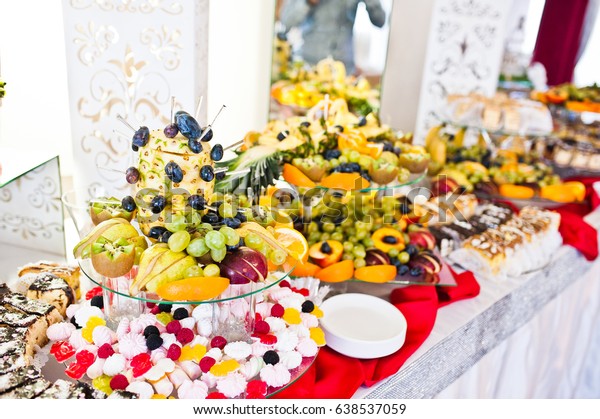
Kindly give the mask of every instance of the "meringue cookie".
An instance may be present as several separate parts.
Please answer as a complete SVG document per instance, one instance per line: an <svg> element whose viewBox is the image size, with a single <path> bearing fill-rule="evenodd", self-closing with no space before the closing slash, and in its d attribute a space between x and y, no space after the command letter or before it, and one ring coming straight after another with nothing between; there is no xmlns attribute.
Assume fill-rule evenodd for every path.
<svg viewBox="0 0 600 419"><path fill-rule="evenodd" d="M309 338L305 338L300 341L297 346L296 349L303 357L311 357L316 355L318 351L318 347L316 343L311 339Z"/></svg>
<svg viewBox="0 0 600 419"><path fill-rule="evenodd" d="M100 346L106 343L112 344L116 341L113 338L113 334L112 330L105 326L98 326L93 329L92 335L92 339L95 345Z"/></svg>
<svg viewBox="0 0 600 419"><path fill-rule="evenodd" d="M240 373L236 372L235 373L231 373L226 376L221 380L216 383L217 390L229 398L234 398L238 396L244 392L246 388L247 384L246 379Z"/></svg>
<svg viewBox="0 0 600 419"><path fill-rule="evenodd" d="M103 367L103 374L110 376L114 376L124 371L127 361L123 355L119 353L115 353L105 360Z"/></svg>
<svg viewBox="0 0 600 419"><path fill-rule="evenodd" d="M273 333L276 333L286 329L286 324L284 320L280 318L276 317L266 317L264 321L268 323L270 327L270 331Z"/></svg>
<svg viewBox="0 0 600 419"><path fill-rule="evenodd" d="M279 362L285 366L288 370L292 370L300 366L302 362L302 356L299 352L295 351L290 351L286 352L278 352L279 358Z"/></svg>
<svg viewBox="0 0 600 419"><path fill-rule="evenodd" d="M96 358L94 362L91 366L89 366L86 372L87 376L91 379L94 379L101 376L103 373L103 368L105 363L105 359L100 358Z"/></svg>
<svg viewBox="0 0 600 419"><path fill-rule="evenodd" d="M181 385L178 390L177 394L179 399L205 399L208 394L208 388L207 384L199 380L192 381L188 380Z"/></svg>
<svg viewBox="0 0 600 419"><path fill-rule="evenodd" d="M274 346L275 349L282 352L291 351L295 349L299 342L298 336L294 333L286 330L275 334L277 338L277 341Z"/></svg>
<svg viewBox="0 0 600 419"><path fill-rule="evenodd" d="M278 302L283 298L284 298L294 293L291 289L286 287L282 288L278 287L273 287L269 293L269 296L273 301Z"/></svg>
<svg viewBox="0 0 600 419"><path fill-rule="evenodd" d="M260 372L260 377L268 386L276 388L286 385L291 379L291 375L289 371L280 363L274 365L266 365Z"/></svg>
<svg viewBox="0 0 600 419"><path fill-rule="evenodd" d="M244 299L236 299L238 300L233 300L230 305L230 310L231 314L238 318L242 319L245 318L247 313L249 309L249 306L248 302Z"/></svg>
<svg viewBox="0 0 600 419"><path fill-rule="evenodd" d="M178 389L183 383L187 382L191 382L191 381L187 374L181 367L177 366L176 366L174 370L171 372L167 374L170 380L173 384L176 389Z"/></svg>
<svg viewBox="0 0 600 419"><path fill-rule="evenodd" d="M89 344L89 342L83 338L82 333L82 329L76 329L71 335L69 339L69 343L72 345L75 350L77 350Z"/></svg>
<svg viewBox="0 0 600 419"><path fill-rule="evenodd" d="M208 372L203 374L202 375L201 379L207 386L210 389L214 388L219 380L217 377L212 374L213 373Z"/></svg>
<svg viewBox="0 0 600 419"><path fill-rule="evenodd" d="M151 399L154 394L155 394L154 389L150 383L143 381L137 381L131 383L127 386L126 391L137 394L140 399Z"/></svg>
<svg viewBox="0 0 600 419"><path fill-rule="evenodd" d="M279 304L280 304L285 308L294 308L298 310L299 311L301 311L302 307L302 305L306 300L304 296L300 294L296 293L292 293L292 294L283 298L279 300Z"/></svg>
<svg viewBox="0 0 600 419"><path fill-rule="evenodd" d="M302 320L302 325L303 325L308 328L311 328L318 327L319 323L317 317L309 313L300 312L300 316Z"/></svg>
<svg viewBox="0 0 600 419"><path fill-rule="evenodd" d="M81 305L79 304L73 304L69 306L68 306L66 310L66 316L70 319L74 316L76 312L80 309Z"/></svg>
<svg viewBox="0 0 600 419"><path fill-rule="evenodd" d="M241 369L241 373L245 376L247 380L250 380L259 374L260 371L265 365L263 358L258 356L252 356L247 362L242 365Z"/></svg>
<svg viewBox="0 0 600 419"><path fill-rule="evenodd" d="M99 308L95 306L82 306L75 314L75 319L78 324L83 327L86 325L90 317L97 317L101 319L105 319L103 311Z"/></svg>
<svg viewBox="0 0 600 419"><path fill-rule="evenodd" d="M46 334L49 340L53 341L68 340L72 334L76 329L76 328L72 323L63 322L59 323L56 323L49 326L46 332Z"/></svg>
<svg viewBox="0 0 600 419"><path fill-rule="evenodd" d="M156 325L156 316L150 313L146 313L135 319L131 320L130 325L130 333L136 333L141 334L147 326Z"/></svg>
<svg viewBox="0 0 600 419"><path fill-rule="evenodd" d="M305 326L301 324L297 325L292 325L288 327L288 330L296 334L301 341L304 338L309 338L310 336L310 330Z"/></svg>
<svg viewBox="0 0 600 419"><path fill-rule="evenodd" d="M85 350L92 353L92 354L97 355L98 349L98 347L94 345L88 343L87 345L83 346L76 351L79 352Z"/></svg>
<svg viewBox="0 0 600 419"><path fill-rule="evenodd" d="M135 356L143 352L146 352L147 350L146 342L143 335L131 333L129 333L122 336L119 341L119 352L123 355L128 359L131 359Z"/></svg>
<svg viewBox="0 0 600 419"><path fill-rule="evenodd" d="M197 345L201 345L205 347L208 347L210 342L207 338L199 335L195 335L193 340L192 341L189 345L192 347Z"/></svg>
<svg viewBox="0 0 600 419"><path fill-rule="evenodd" d="M124 335L130 332L130 322L129 318L125 317L120 321L116 331L117 335L119 339Z"/></svg>
<svg viewBox="0 0 600 419"><path fill-rule="evenodd" d="M175 343L179 344L177 340L175 335L171 333L161 333L160 336L162 338L163 342L162 347L167 349L174 343Z"/></svg>
<svg viewBox="0 0 600 419"><path fill-rule="evenodd" d="M186 318L178 321L180 322L182 328L184 328L193 329L196 323L196 320L192 317L188 317Z"/></svg>
<svg viewBox="0 0 600 419"><path fill-rule="evenodd" d="M218 316L219 309L217 305L213 304L199 304L192 312L192 317L198 322L205 319L212 319L213 315L213 311Z"/></svg>
<svg viewBox="0 0 600 419"><path fill-rule="evenodd" d="M252 343L252 355L262 357L266 351L272 349L272 345L268 345L264 344L259 341Z"/></svg>
<svg viewBox="0 0 600 419"><path fill-rule="evenodd" d="M156 364L159 361L167 357L167 353L168 349L163 347L161 347L154 350L152 351L150 355L151 357L151 361Z"/></svg>
<svg viewBox="0 0 600 419"><path fill-rule="evenodd" d="M202 373L202 372L197 362L191 361L181 361L183 362L179 362L179 367L187 374L191 381L196 379L199 378Z"/></svg>
<svg viewBox="0 0 600 419"><path fill-rule="evenodd" d="M166 397L170 396L173 391L174 387L173 385L168 378L169 377L163 377L163 378L153 383L153 386L157 394L158 394L162 395Z"/></svg>
<svg viewBox="0 0 600 419"><path fill-rule="evenodd" d="M224 348L224 353L231 358L239 361L245 359L252 354L252 346L245 342L239 341L237 342L232 342L227 344Z"/></svg>
<svg viewBox="0 0 600 419"><path fill-rule="evenodd" d="M271 315L271 309L273 305L272 303L267 302L264 302L257 304L255 310L262 318L265 318Z"/></svg>
<svg viewBox="0 0 600 419"><path fill-rule="evenodd" d="M204 355L213 358L217 362L221 361L223 354L222 350L218 348L212 348Z"/></svg>
<svg viewBox="0 0 600 419"><path fill-rule="evenodd" d="M204 319L197 322L197 330L198 334L205 337L209 337L212 333L213 332L212 321L209 319Z"/></svg>

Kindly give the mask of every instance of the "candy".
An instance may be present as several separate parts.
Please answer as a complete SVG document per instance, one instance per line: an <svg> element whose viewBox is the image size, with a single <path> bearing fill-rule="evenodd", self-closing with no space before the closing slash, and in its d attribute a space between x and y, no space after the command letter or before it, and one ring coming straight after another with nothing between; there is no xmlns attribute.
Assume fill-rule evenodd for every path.
<svg viewBox="0 0 600 419"><path fill-rule="evenodd" d="M77 362L72 362L67 368L65 371L65 374L70 377L76 380L78 380L82 378L86 371L88 367L88 366L80 364Z"/></svg>
<svg viewBox="0 0 600 419"><path fill-rule="evenodd" d="M211 394L210 392L206 398L207 399L226 399L226 396L223 394L219 392L212 392Z"/></svg>
<svg viewBox="0 0 600 419"><path fill-rule="evenodd" d="M224 337L220 336L215 336L211 341L210 345L214 348L217 347L215 348L223 349L227 343L227 341Z"/></svg>
<svg viewBox="0 0 600 419"><path fill-rule="evenodd" d="M275 304L271 309L271 316L276 317L281 317L284 315L285 311L284 307L283 306L279 304Z"/></svg>
<svg viewBox="0 0 600 419"><path fill-rule="evenodd" d="M248 382L247 387L246 389L247 393L256 393L263 396L266 396L267 392L267 384L264 382L260 380L252 380Z"/></svg>
<svg viewBox="0 0 600 419"><path fill-rule="evenodd" d="M131 368L132 366L133 377L136 378L143 375L153 367L150 356L146 353L140 353L132 358L130 362Z"/></svg>
<svg viewBox="0 0 600 419"><path fill-rule="evenodd" d="M75 350L72 345L68 342L64 341L60 341L53 344L49 352L56 357L57 362L63 362L69 359L75 354Z"/></svg>
<svg viewBox="0 0 600 419"><path fill-rule="evenodd" d="M199 362L203 358L207 351L206 347L202 345L198 345L192 346L187 345L181 348L181 354L179 358L180 361L190 361Z"/></svg>
<svg viewBox="0 0 600 419"><path fill-rule="evenodd" d="M103 291L101 287L98 286L93 288L86 293L85 298L87 300L91 300L93 297L98 296L102 296Z"/></svg>
<svg viewBox="0 0 600 419"><path fill-rule="evenodd" d="M208 373L212 367L216 364L216 360L213 358L208 356L204 356L200 361L199 364L200 368L203 373Z"/></svg>
<svg viewBox="0 0 600 419"><path fill-rule="evenodd" d="M270 328L269 324L265 321L261 320L255 322L255 326L254 331L259 334L264 334L269 333L270 329Z"/></svg>
<svg viewBox="0 0 600 419"><path fill-rule="evenodd" d="M122 374L118 374L111 378L109 385L114 390L124 390L128 387L129 383L126 377Z"/></svg>
<svg viewBox="0 0 600 419"><path fill-rule="evenodd" d="M182 355L182 348L178 345L174 343L169 346L169 347L167 351L167 357L172 360L175 361L179 360L181 355Z"/></svg>
<svg viewBox="0 0 600 419"><path fill-rule="evenodd" d="M240 366L238 362L232 359L224 361L217 364L210 368L210 373L218 377L223 377L232 372L236 371Z"/></svg>
<svg viewBox="0 0 600 419"><path fill-rule="evenodd" d="M113 378L106 375L102 375L99 377L95 378L92 382L92 386L96 389L105 393L109 396L113 391L110 385L111 379Z"/></svg>
<svg viewBox="0 0 600 419"><path fill-rule="evenodd" d="M312 314L318 318L322 318L324 313L323 312L319 307L315 306L314 310L310 313Z"/></svg>
<svg viewBox="0 0 600 419"><path fill-rule="evenodd" d="M301 320L300 313L299 311L293 308L286 308L283 316L283 320L287 323L291 325L292 324L301 324Z"/></svg>
<svg viewBox="0 0 600 419"><path fill-rule="evenodd" d="M316 328L310 328L310 337L317 345L318 346L323 346L326 344L325 337L324 333L322 329L318 327L314 327Z"/></svg>
<svg viewBox="0 0 600 419"><path fill-rule="evenodd" d="M156 320L166 326L168 324L173 320L173 316L169 313L163 312L161 312L156 315Z"/></svg>
<svg viewBox="0 0 600 419"><path fill-rule="evenodd" d="M91 343L93 342L93 333L94 329L98 326L105 326L106 324L105 320L99 317L95 316L91 316L87 321L84 328L82 330L82 337L87 341Z"/></svg>
<svg viewBox="0 0 600 419"><path fill-rule="evenodd" d="M96 358L94 354L87 350L80 350L76 355L76 362L83 366L87 368L93 364Z"/></svg>

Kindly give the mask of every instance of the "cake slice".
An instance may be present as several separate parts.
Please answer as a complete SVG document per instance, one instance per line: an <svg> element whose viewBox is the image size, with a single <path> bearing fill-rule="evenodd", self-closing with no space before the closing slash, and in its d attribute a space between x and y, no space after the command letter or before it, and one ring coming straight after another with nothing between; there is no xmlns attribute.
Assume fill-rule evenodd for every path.
<svg viewBox="0 0 600 419"><path fill-rule="evenodd" d="M23 385L13 389L5 393L0 394L0 399L31 399L36 397L40 394L44 392L51 384L50 382L42 378L37 379L29 381Z"/></svg>
<svg viewBox="0 0 600 419"><path fill-rule="evenodd" d="M67 307L75 302L75 293L68 283L63 279L53 274L47 273L42 273L31 284L27 292L27 297L33 299L44 301L56 307L60 314L66 318L66 311Z"/></svg>
<svg viewBox="0 0 600 419"><path fill-rule="evenodd" d="M54 262L40 261L36 263L26 265L20 268L18 275L19 277L23 277L31 275L38 275L44 273L50 273L65 280L74 291L76 300L80 298L80 268L66 265L60 265Z"/></svg>
<svg viewBox="0 0 600 419"><path fill-rule="evenodd" d="M63 380L57 380L53 385L45 390L35 398L46 399L102 399L106 398L106 394L93 388L92 386L84 382L80 382L74 383Z"/></svg>
<svg viewBox="0 0 600 419"><path fill-rule="evenodd" d="M46 335L46 331L48 327L48 322L45 316L41 316L36 314L30 314L14 309L3 306L0 306L0 326L7 326L15 328L23 328L27 331L24 335L24 339L27 344L27 355L33 356L33 346L36 345L43 346L48 340Z"/></svg>
<svg viewBox="0 0 600 419"><path fill-rule="evenodd" d="M0 373L5 373L13 371L21 367L27 366L30 362L28 357L22 352L13 351L0 356Z"/></svg>
<svg viewBox="0 0 600 419"><path fill-rule="evenodd" d="M41 378L41 374L40 370L32 366L27 366L16 369L12 372L5 373L0 375L0 394L2 394L21 386L27 383Z"/></svg>
<svg viewBox="0 0 600 419"><path fill-rule="evenodd" d="M63 318L56 307L43 301L31 299L21 294L15 293L8 293L0 296L0 305L4 305L6 307L13 307L25 313L34 315L45 316L49 325L62 321Z"/></svg>

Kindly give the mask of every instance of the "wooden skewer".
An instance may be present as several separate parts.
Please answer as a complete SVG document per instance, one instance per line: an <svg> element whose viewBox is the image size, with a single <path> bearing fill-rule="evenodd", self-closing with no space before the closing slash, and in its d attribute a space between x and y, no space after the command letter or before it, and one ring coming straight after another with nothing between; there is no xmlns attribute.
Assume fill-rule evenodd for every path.
<svg viewBox="0 0 600 419"><path fill-rule="evenodd" d="M223 149L225 151L238 146L242 145L244 142L244 140L240 140L240 141L234 143L228 146Z"/></svg>
<svg viewBox="0 0 600 419"><path fill-rule="evenodd" d="M195 119L197 120L199 119L199 115L201 107L202 107L203 101L204 96L201 96L198 103L195 114Z"/></svg>
<svg viewBox="0 0 600 419"><path fill-rule="evenodd" d="M132 126L119 114L117 114L117 119L129 128L135 133L137 130Z"/></svg>

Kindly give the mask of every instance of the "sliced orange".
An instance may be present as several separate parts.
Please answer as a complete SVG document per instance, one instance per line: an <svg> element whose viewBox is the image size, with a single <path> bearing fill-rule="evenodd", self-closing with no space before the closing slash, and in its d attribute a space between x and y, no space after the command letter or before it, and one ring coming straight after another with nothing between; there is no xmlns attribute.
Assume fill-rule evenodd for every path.
<svg viewBox="0 0 600 419"><path fill-rule="evenodd" d="M313 264L309 262L298 262L295 266L291 274L298 277L315 277L321 269L318 265Z"/></svg>
<svg viewBox="0 0 600 419"><path fill-rule="evenodd" d="M388 282L392 280L396 277L397 271L396 267L393 265L373 265L371 266L367 266L356 269L354 273L354 277L359 280L367 282L376 283L383 283Z"/></svg>
<svg viewBox="0 0 600 419"><path fill-rule="evenodd" d="M580 202L584 200L585 198L586 192L586 188L584 184L580 182L576 181L569 181L564 183L565 187L567 187L572 191L575 196L576 200Z"/></svg>
<svg viewBox="0 0 600 419"><path fill-rule="evenodd" d="M291 184L296 186L303 187L316 187L316 184L298 168L288 163L284 163L283 170L282 174L284 179Z"/></svg>
<svg viewBox="0 0 600 419"><path fill-rule="evenodd" d="M533 197L535 193L531 187L511 184L503 184L499 186L499 192L502 196L515 199L529 199Z"/></svg>
<svg viewBox="0 0 600 419"><path fill-rule="evenodd" d="M327 267L321 270L316 273L316 277L320 280L324 282L329 282L333 283L346 281L352 278L354 273L354 264L352 260L343 260Z"/></svg>
<svg viewBox="0 0 600 419"><path fill-rule="evenodd" d="M229 279L221 277L190 277L184 279L167 283L159 287L156 292L162 299L170 301L205 301L217 297L229 287Z"/></svg>
<svg viewBox="0 0 600 419"><path fill-rule="evenodd" d="M273 229L273 235L276 241L285 249L289 256L296 260L303 261L307 261L309 248L306 238L297 230L287 227L277 227Z"/></svg>
<svg viewBox="0 0 600 419"><path fill-rule="evenodd" d="M337 172L329 175L322 179L321 186L332 189L340 189L348 191L357 190L361 190L369 187L371 183L357 173L343 173Z"/></svg>

